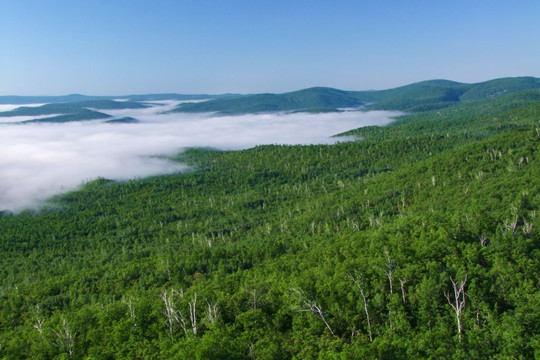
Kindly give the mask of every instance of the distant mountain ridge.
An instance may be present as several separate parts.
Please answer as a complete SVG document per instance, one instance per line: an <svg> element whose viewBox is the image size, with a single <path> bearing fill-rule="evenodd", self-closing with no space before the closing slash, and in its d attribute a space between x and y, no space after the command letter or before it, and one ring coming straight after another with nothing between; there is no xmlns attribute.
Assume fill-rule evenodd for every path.
<svg viewBox="0 0 540 360"><path fill-rule="evenodd" d="M501 78L478 83L469 84L456 82L445 80L430 80L412 84L392 89L372 92L359 92L358 96L363 99L368 99L377 103L368 107L371 109L376 109L399 110L411 112L419 112L432 110L447 107L460 102L464 102L477 101L496 96L503 95L525 90L535 90L540 88L540 79L532 77L513 77L511 78Z"/></svg>
<svg viewBox="0 0 540 360"><path fill-rule="evenodd" d="M357 107L363 105L363 102L356 97L352 92L330 88L320 87L315 87L282 94L273 94L267 93L263 94L245 95L240 97L224 98L211 100L199 103L190 103L180 104L175 111L186 112L213 112L237 114L240 113L251 113L308 110L313 109L322 109L348 107Z"/></svg>
<svg viewBox="0 0 540 360"><path fill-rule="evenodd" d="M527 96L536 96L540 91L540 79L532 77L508 77L470 84L441 79L424 81L385 90L348 91L325 87L315 87L279 94L268 93L243 95L237 94L208 95L202 94L150 94L122 96L88 96L77 94L62 96L0 96L0 104L16 104L47 103L46 105L35 107L21 107L11 111L0 112L0 117L55 115L49 118L33 120L43 122L58 122L103 119L111 117L97 110L102 109L125 109L146 107L140 102L147 102L167 100L206 100L208 101L182 103L170 112L186 112L197 113L210 112L220 114L236 114L286 112L308 112L312 113L338 111L343 108L362 108L366 110L396 110L414 113L445 108L459 103L472 102L522 91L533 92Z"/></svg>
<svg viewBox="0 0 540 360"><path fill-rule="evenodd" d="M0 104L20 105L29 104L54 103L65 103L87 101L116 100L121 99L131 101L150 101L173 100L195 100L210 99L224 97L239 96L236 94L222 94L218 95L200 94L187 94L163 93L161 94L148 94L136 95L114 96L91 96L78 94L74 94L59 96L24 96L12 95L0 96Z"/></svg>
<svg viewBox="0 0 540 360"><path fill-rule="evenodd" d="M4 112L0 112L0 117L31 116L36 116L51 115L51 117L42 118L34 120L29 120L24 122L64 122L103 119L112 117L94 109L138 109L148 107L138 102L105 100L101 99L99 100L89 100L74 102L69 102L51 103L36 107L22 106L13 110Z"/></svg>
<svg viewBox="0 0 540 360"><path fill-rule="evenodd" d="M410 112L419 112L448 107L456 103L481 100L490 97L507 94L519 91L540 89L540 79L532 77L517 77L496 79L484 82L472 84L461 83L448 80L432 80L424 81L386 90L354 91L347 91L323 87L317 87L280 94L259 94L210 100L205 102L180 104L174 111L179 112L215 112L223 114L235 114L265 112L288 111L322 109L366 106L367 110L398 110Z"/></svg>

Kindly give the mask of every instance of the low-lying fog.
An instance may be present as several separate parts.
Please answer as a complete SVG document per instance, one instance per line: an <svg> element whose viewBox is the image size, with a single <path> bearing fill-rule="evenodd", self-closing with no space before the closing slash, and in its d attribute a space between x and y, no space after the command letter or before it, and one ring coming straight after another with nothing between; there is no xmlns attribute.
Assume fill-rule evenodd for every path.
<svg viewBox="0 0 540 360"><path fill-rule="evenodd" d="M108 123L96 120L64 123L33 123L21 124L9 123L9 118L0 118L0 210L18 211L30 207L37 207L52 195L74 190L85 182L101 177L118 180L122 180L181 171L184 166L164 158L176 154L188 147L211 147L221 149L243 149L262 144L299 144L332 143L340 140L330 136L355 128L372 125L387 125L398 113L381 111L365 112L351 111L335 113L308 114L304 113L286 114L267 114L232 116L215 116L208 114L160 114L178 103L160 102L149 108L132 110L99 110L118 118L129 116L138 119L139 123Z"/></svg>

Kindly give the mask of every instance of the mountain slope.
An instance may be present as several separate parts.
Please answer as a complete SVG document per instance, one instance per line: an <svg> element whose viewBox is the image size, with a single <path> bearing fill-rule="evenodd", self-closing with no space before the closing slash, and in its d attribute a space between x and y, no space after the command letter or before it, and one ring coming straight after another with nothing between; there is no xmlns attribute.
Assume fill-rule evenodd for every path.
<svg viewBox="0 0 540 360"><path fill-rule="evenodd" d="M368 103L365 108L369 110L398 110L410 112L424 112L449 107L464 102L478 101L500 95L505 95L518 91L539 89L540 85L540 79L530 77L498 79L476 84L467 84L445 80L429 80L392 89L376 91L346 91L329 88L313 88L282 94L258 94L210 100L203 103L181 104L173 111L180 112L215 112L225 114L238 114L264 112L291 111L307 111L317 109L335 109L345 107L358 107Z"/></svg>
<svg viewBox="0 0 540 360"><path fill-rule="evenodd" d="M95 100L93 101L81 101L65 103L55 103L34 107L20 107L10 111L0 112L0 117L25 116L35 116L53 114L72 114L88 108L99 109L134 109L145 108L146 106L137 102L116 101L110 100Z"/></svg>
<svg viewBox="0 0 540 360"><path fill-rule="evenodd" d="M519 77L517 78L506 78L496 79L471 85L467 91L461 96L461 101L475 101L491 97L494 97L523 90L540 89L540 79L532 77Z"/></svg>
<svg viewBox="0 0 540 360"><path fill-rule="evenodd" d="M476 84L468 84L445 80L428 80L391 89L375 91L346 91L329 88L318 87L280 94L253 94L249 95L229 94L216 95L157 94L94 97L75 94L61 97L34 97L0 96L0 104L43 103L75 103L85 101L113 100L120 98L133 102L142 101L177 100L209 100L204 102L180 104L174 111L179 112L215 112L225 114L237 114L284 111L335 111L340 108L349 107L357 107L367 104L366 109L399 110L410 112L421 112L453 106L461 102L472 102L520 91L540 89L540 79L532 77L516 77L496 79Z"/></svg>
<svg viewBox="0 0 540 360"><path fill-rule="evenodd" d="M148 107L138 102L105 100L89 100L87 101L81 101L62 103L55 103L34 107L20 107L10 111L0 112L0 117L31 116L54 115L50 117L26 121L27 122L63 122L102 119L109 118L110 116L93 109L101 109L105 110L118 109L138 109Z"/></svg>
<svg viewBox="0 0 540 360"><path fill-rule="evenodd" d="M132 101L149 101L172 100L200 100L224 97L233 97L239 95L233 94L212 95L204 94L186 94L164 93L162 94L145 94L133 95L111 96L91 96L76 94L61 96L13 96L15 95L0 96L0 104L22 105L27 104L54 103L63 103L87 101L109 100L122 99Z"/></svg>
<svg viewBox="0 0 540 360"><path fill-rule="evenodd" d="M354 359L416 359L533 358L539 353L540 313L540 107L535 90L453 105L445 109L409 115L389 127L358 129L364 140L330 145L292 146L261 146L241 151L188 150L175 159L193 166L189 173L120 182L98 179L78 191L53 198L50 208L0 216L0 358L67 358L68 346L73 345L73 358L163 358L306 359L329 358ZM453 283L462 284L465 294L456 300ZM463 306L459 318L451 304Z"/></svg>
<svg viewBox="0 0 540 360"><path fill-rule="evenodd" d="M264 94L248 95L227 99L218 99L200 103L191 103L181 104L174 110L178 112L212 112L237 114L248 113L308 110L319 108L330 108L357 107L362 105L363 103L346 91L329 88L316 87L282 94Z"/></svg>

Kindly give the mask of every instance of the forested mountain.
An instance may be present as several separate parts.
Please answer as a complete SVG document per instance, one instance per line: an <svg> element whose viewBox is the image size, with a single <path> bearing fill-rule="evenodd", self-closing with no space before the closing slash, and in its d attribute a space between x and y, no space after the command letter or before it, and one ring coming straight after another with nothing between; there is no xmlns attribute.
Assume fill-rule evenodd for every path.
<svg viewBox="0 0 540 360"><path fill-rule="evenodd" d="M266 112L307 110L316 109L332 109L346 107L359 107L364 103L350 92L329 88L316 87L282 94L262 94L248 95L239 97L218 99L200 103L192 103L180 104L176 110L182 112L215 112L231 114Z"/></svg>
<svg viewBox="0 0 540 360"><path fill-rule="evenodd" d="M540 79L531 77L521 77L519 78L507 78L497 79L472 85L464 95L460 98L465 101L471 101L483 99L487 97L493 97L508 93L531 89L536 89L540 88Z"/></svg>
<svg viewBox="0 0 540 360"><path fill-rule="evenodd" d="M34 120L28 120L25 122L63 122L84 120L103 119L111 117L111 116L93 109L111 110L112 109L138 109L148 107L138 102L105 100L89 100L87 101L82 101L59 103L53 103L35 107L31 107L23 106L10 111L0 112L0 117L33 116L51 115L51 117L47 117Z"/></svg>
<svg viewBox="0 0 540 360"><path fill-rule="evenodd" d="M167 100L208 100L197 102L187 102L179 104L172 112L212 112L220 114L237 114L283 112L326 112L339 111L343 108L361 108L368 110L398 110L415 113L446 108L468 102L474 102L521 91L540 92L540 79L529 77L497 79L475 84L467 84L446 80L429 80L392 89L376 91L347 91L323 87L316 87L280 94L258 94L244 95L232 94L210 95L156 94L122 96L116 97L106 96L102 97L78 95L79 94L56 97L32 97L0 96L0 104L48 103L37 107L22 107L9 111L0 112L0 117L56 115L54 117L31 120L42 122L60 122L103 119L110 117L98 110L117 109L133 109L145 107L144 102ZM120 99L124 101L114 101Z"/></svg>
<svg viewBox="0 0 540 360"><path fill-rule="evenodd" d="M528 77L497 79L475 84L467 84L444 80L433 80L416 83L392 89L376 91L346 91L319 87L281 94L257 94L228 98L216 99L206 102L181 104L174 110L180 112L213 112L229 114L234 114L299 110L325 110L349 107L358 107L367 103L366 109L401 110L411 112L427 111L451 106L461 102L476 101L518 91L536 89L540 88L540 79Z"/></svg>
<svg viewBox="0 0 540 360"><path fill-rule="evenodd" d="M366 101L375 102L367 108L375 109L387 109L411 111L413 112L424 111L447 107L460 102L477 101L502 95L524 90L531 90L540 88L540 79L529 77L519 77L515 78L502 78L474 84L467 84L444 80L435 80L425 81L387 90L370 92L357 92L357 96Z"/></svg>
<svg viewBox="0 0 540 360"><path fill-rule="evenodd" d="M259 146L248 150L223 152L209 149L190 149L174 159L192 166L187 173L122 182L100 179L89 183L81 190L53 198L46 208L14 214L4 212L0 218L0 358L11 359L410 359L536 358L540 356L540 219L540 92L497 83L479 88L465 101L465 96L474 86L438 81L425 84L438 98L441 87L461 94L447 106L403 116L390 126L361 128L350 132L363 140L327 145L295 146ZM428 97L420 84L398 94L393 99L419 94L418 105ZM326 89L315 89L320 92L372 101Z"/></svg>
<svg viewBox="0 0 540 360"><path fill-rule="evenodd" d="M92 96L76 94L61 96L0 96L0 104L18 104L22 105L27 104L54 103L63 103L89 101L96 101L122 99L132 101L148 101L171 100L197 100L237 96L234 94L210 95L206 94L187 94L166 93L162 94L148 94L136 95L114 96Z"/></svg>

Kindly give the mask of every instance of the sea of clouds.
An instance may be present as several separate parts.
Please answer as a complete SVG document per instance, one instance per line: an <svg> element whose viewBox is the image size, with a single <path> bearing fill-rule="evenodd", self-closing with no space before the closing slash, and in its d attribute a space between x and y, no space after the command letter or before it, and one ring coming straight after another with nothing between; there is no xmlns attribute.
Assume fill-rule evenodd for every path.
<svg viewBox="0 0 540 360"><path fill-rule="evenodd" d="M170 161L166 157L174 155L189 147L209 147L226 150L244 149L263 144L299 144L332 143L345 140L330 136L355 128L372 125L386 126L399 113L384 111L363 112L355 111L314 114L301 113L287 114L257 114L230 116L219 116L208 114L163 113L173 108L178 102L164 101L153 103L152 107L141 109L117 110L98 110L118 118L129 116L138 119L138 123L108 123L94 120L64 123L13 123L18 119L0 118L0 210L19 211L26 208L36 208L53 195L74 190L86 182L101 177L117 180L123 180L177 172L185 170L185 165Z"/></svg>

